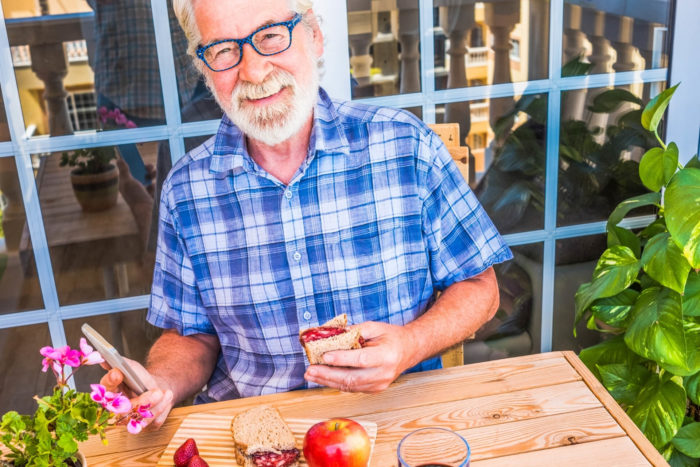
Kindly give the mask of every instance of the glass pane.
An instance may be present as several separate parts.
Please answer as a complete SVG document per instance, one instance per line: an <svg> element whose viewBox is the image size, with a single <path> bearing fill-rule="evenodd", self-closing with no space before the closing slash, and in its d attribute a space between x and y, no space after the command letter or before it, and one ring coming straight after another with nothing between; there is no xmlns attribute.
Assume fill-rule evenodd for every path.
<svg viewBox="0 0 700 467"><path fill-rule="evenodd" d="M3 0L3 4L24 120L29 133L33 135L61 135L85 130L130 128L164 124L165 118L150 0L124 2L71 0L58 2L13 1Z"/></svg>
<svg viewBox="0 0 700 467"><path fill-rule="evenodd" d="M164 158L169 159L169 152L158 142L126 144L116 147L124 157L115 163L109 162L107 170L86 174L75 174L79 167L61 166L62 159L72 157L75 152L34 155L37 168L36 181L49 249L60 302L65 305L104 299L149 294L152 275L153 257L145 247L156 233L152 227L154 182L145 187L130 174L130 166L149 174L149 178L155 176L153 168L157 166L158 152L165 152ZM115 147L89 148L94 156L99 150L103 155L114 153ZM123 155L132 151L136 157L128 160Z"/></svg>
<svg viewBox="0 0 700 467"><path fill-rule="evenodd" d="M602 234L560 240L556 241L556 265L554 277L554 304L552 350L574 350L578 353L582 349L599 342L601 333L587 330L585 322L580 322L576 328L578 337L574 338L573 333L575 314L575 294L581 284L591 281L592 274L598 259L606 247L606 236Z"/></svg>
<svg viewBox="0 0 700 467"><path fill-rule="evenodd" d="M501 233L519 232L543 228L544 216L543 212L544 198L547 94L540 94L509 98L501 98L436 105L436 122L441 123L459 123L460 143L469 147L469 162L465 168L462 160L456 161L464 173L469 173L469 183Z"/></svg>
<svg viewBox="0 0 700 467"><path fill-rule="evenodd" d="M539 352L540 346L542 279L542 244L531 244L511 247L515 260L495 266L500 292L500 305L495 317L476 332L474 340L465 343L465 363L498 359Z"/></svg>
<svg viewBox="0 0 700 467"><path fill-rule="evenodd" d="M188 122L220 119L223 113L206 85L203 77L192 64L192 58L187 53L187 40L174 14L172 7L172 2L168 2L169 22L178 90L182 122Z"/></svg>
<svg viewBox="0 0 700 467"><path fill-rule="evenodd" d="M352 97L356 98L421 92L420 52L420 32L418 0L405 0L397 2L386 0L348 0L348 26Z"/></svg>
<svg viewBox="0 0 700 467"><path fill-rule="evenodd" d="M578 75L588 73L606 73L667 67L670 42L669 30L671 0L638 0L634 2L613 2L598 0L565 0L564 9L563 40L563 76ZM580 57L586 65L575 65Z"/></svg>
<svg viewBox="0 0 700 467"><path fill-rule="evenodd" d="M2 357L0 361L0 414L13 410L23 414L33 413L37 407L33 395L43 396L51 393L56 381L50 369L47 373L42 372L42 357L39 352L42 347L51 345L48 326L43 324L12 328L0 329L0 350Z"/></svg>
<svg viewBox="0 0 700 467"><path fill-rule="evenodd" d="M83 323L87 323L97 331L117 349L121 355L144 364L148 351L153 343L160 335L162 330L153 326L146 322L146 310L130 311L64 321L67 342L73 349L78 347L80 339L83 335L80 329ZM82 368L76 375L76 386L78 390L90 392L90 384L98 383L105 371L98 365Z"/></svg>
<svg viewBox="0 0 700 467"><path fill-rule="evenodd" d="M39 309L43 308L43 300L37 276L37 271L32 252L24 205L14 157L0 157L0 314Z"/></svg>
<svg viewBox="0 0 700 467"><path fill-rule="evenodd" d="M480 2L460 0L434 0L435 89L449 89L490 84L515 82L546 78L548 71L549 2L532 0L495 0Z"/></svg>
<svg viewBox="0 0 700 467"><path fill-rule="evenodd" d="M562 94L562 103L558 183L557 224L561 226L605 220L618 203L630 197L648 192L639 179L639 162L643 154L650 148L659 145L655 137L640 126L641 112L649 98L664 89L663 83L637 84L613 88L602 88L567 91ZM633 215L643 215L654 211L634 210Z"/></svg>
<svg viewBox="0 0 700 467"><path fill-rule="evenodd" d="M423 110L421 106L417 106L415 107L411 107L403 109L406 110L412 113L418 118L422 120Z"/></svg>

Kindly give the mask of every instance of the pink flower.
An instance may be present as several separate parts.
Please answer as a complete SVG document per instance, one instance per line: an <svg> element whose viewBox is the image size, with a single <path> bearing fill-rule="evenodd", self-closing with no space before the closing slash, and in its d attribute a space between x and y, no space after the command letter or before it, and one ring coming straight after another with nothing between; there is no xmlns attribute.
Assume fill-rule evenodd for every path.
<svg viewBox="0 0 700 467"><path fill-rule="evenodd" d="M126 123L126 128L136 128L137 126L133 121L129 120Z"/></svg>
<svg viewBox="0 0 700 467"><path fill-rule="evenodd" d="M139 405L137 409L137 413L142 417L145 418L153 418L153 413L149 410L150 408L150 404L145 404L147 405Z"/></svg>
<svg viewBox="0 0 700 467"><path fill-rule="evenodd" d="M117 116L116 114L115 121L115 123L118 125L122 126L126 125L128 120L126 116L123 113L119 112ZM117 111L120 109L116 109Z"/></svg>
<svg viewBox="0 0 700 467"><path fill-rule="evenodd" d="M72 350L69 346L65 346L58 348L54 348L47 346L40 349L40 354L46 358L42 362L43 366L41 371L45 372L51 364L55 370L57 368L55 364L57 362L60 366L67 365L75 368L81 366L81 353L76 350Z"/></svg>
<svg viewBox="0 0 700 467"><path fill-rule="evenodd" d="M146 427L146 423L144 420L130 419L127 425L127 430L132 434L138 434L142 430L145 425Z"/></svg>
<svg viewBox="0 0 700 467"><path fill-rule="evenodd" d="M90 346L87 342L85 338L81 338L80 343L81 363L87 365L91 365L100 363L105 362L101 355Z"/></svg>
<svg viewBox="0 0 700 467"><path fill-rule="evenodd" d="M92 391L90 395L93 400L109 411L116 414L126 413L130 411L132 407L131 403L128 398L119 393L114 393L107 391L103 385L97 384L91 384Z"/></svg>

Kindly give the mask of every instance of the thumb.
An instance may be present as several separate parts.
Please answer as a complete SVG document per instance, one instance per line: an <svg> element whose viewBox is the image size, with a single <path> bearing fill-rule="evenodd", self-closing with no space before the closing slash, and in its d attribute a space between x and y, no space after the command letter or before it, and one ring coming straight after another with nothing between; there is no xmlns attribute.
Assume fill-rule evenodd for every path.
<svg viewBox="0 0 700 467"><path fill-rule="evenodd" d="M118 386L122 383L123 379L122 373L117 369L111 369L101 380L101 384L108 390L113 392L117 390Z"/></svg>

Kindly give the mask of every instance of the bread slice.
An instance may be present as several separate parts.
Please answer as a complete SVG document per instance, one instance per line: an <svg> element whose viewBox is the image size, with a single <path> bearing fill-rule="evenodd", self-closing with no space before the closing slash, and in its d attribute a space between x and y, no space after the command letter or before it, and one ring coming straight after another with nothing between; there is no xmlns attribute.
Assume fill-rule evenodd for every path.
<svg viewBox="0 0 700 467"><path fill-rule="evenodd" d="M245 411L235 416L231 424L231 428L236 449L235 454L237 463L243 467L256 467L257 465L254 460L254 455L279 454L291 451L296 451L296 456L293 461L286 463L283 467L298 467L299 452L295 445L295 439L291 430L282 418L278 410L269 406L260 406Z"/></svg>
<svg viewBox="0 0 700 467"><path fill-rule="evenodd" d="M359 329L347 327L347 314L342 314L337 316L318 327L310 328L300 331L299 336L300 342L305 351L310 364L323 364L322 355L326 352L334 350L343 350L358 349L362 347L363 341ZM306 342L302 338L303 335L310 331L318 330L324 328L335 328L344 330L343 334L334 335L330 337Z"/></svg>

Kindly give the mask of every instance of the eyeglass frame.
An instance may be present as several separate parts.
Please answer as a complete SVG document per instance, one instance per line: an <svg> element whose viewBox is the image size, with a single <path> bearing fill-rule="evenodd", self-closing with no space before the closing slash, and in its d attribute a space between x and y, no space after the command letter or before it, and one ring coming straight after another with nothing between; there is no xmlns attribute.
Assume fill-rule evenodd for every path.
<svg viewBox="0 0 700 467"><path fill-rule="evenodd" d="M207 67L214 72L222 72L234 68L242 61L243 53L243 47L247 42L255 52L262 56L270 56L278 54L288 50L291 46L293 38L293 30L303 18L303 14L295 13L293 17L289 20L266 25L262 26L254 31L246 37L241 39L225 39L214 42L204 46L201 45L197 47L196 52L197 57L204 62ZM266 54L259 51L253 43L252 38L261 31L269 28L278 26L287 26L289 33L289 44L282 50L272 53ZM210 65L204 57L206 50L213 46L220 44L226 42L234 42L238 44L240 51L239 59L235 64L227 68L216 70Z"/></svg>

